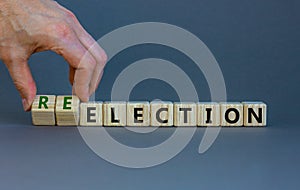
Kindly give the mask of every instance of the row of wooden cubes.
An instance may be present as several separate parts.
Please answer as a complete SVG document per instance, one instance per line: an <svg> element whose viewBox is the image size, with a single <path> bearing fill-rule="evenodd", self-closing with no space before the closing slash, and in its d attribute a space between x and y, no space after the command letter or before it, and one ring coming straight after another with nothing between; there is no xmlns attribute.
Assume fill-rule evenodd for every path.
<svg viewBox="0 0 300 190"><path fill-rule="evenodd" d="M77 96L37 95L32 106L32 120L34 125L48 125L71 126L75 126L79 125L84 126L244 126L266 126L267 122L267 107L265 103L261 102L226 102L222 103L206 102L174 102L176 103L159 101L150 102L93 102L81 103Z"/></svg>

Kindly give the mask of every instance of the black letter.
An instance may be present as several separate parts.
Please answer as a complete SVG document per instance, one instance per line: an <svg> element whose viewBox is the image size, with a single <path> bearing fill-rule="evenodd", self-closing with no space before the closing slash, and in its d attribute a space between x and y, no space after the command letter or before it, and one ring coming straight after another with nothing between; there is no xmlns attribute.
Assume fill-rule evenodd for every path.
<svg viewBox="0 0 300 190"><path fill-rule="evenodd" d="M134 108L134 123L143 123L143 120L138 120L138 117L142 117L144 115L142 114L137 113L144 110L142 109L144 108Z"/></svg>
<svg viewBox="0 0 300 190"><path fill-rule="evenodd" d="M158 109L158 111L156 113L156 118L159 123L168 123L168 122L167 118L166 120L162 120L160 117L160 113L163 111L168 111L168 108L162 108Z"/></svg>
<svg viewBox="0 0 300 190"><path fill-rule="evenodd" d="M210 123L208 124L212 123L211 116L211 114L212 108L206 108L207 116L206 124L207 122L207 124Z"/></svg>
<svg viewBox="0 0 300 190"><path fill-rule="evenodd" d="M115 108L111 108L111 122L114 123L119 123L120 121L121 120L115 119Z"/></svg>
<svg viewBox="0 0 300 190"><path fill-rule="evenodd" d="M187 113L188 111L192 111L192 108L179 108L179 111L184 111L184 123L187 123L188 121L187 115L188 117Z"/></svg>
<svg viewBox="0 0 300 190"><path fill-rule="evenodd" d="M258 108L258 113L259 111L258 116L253 109L254 108L248 108L248 123L252 123L252 116L251 118L252 114L258 123L262 123L262 118L263 120L262 115L262 108Z"/></svg>
<svg viewBox="0 0 300 190"><path fill-rule="evenodd" d="M96 109L96 107L87 107L87 122L96 122L96 119L91 119L92 116L96 116L96 114L95 113L91 113L91 111L95 111Z"/></svg>
<svg viewBox="0 0 300 190"><path fill-rule="evenodd" d="M226 110L225 115L225 119L228 123L233 124L237 122L238 122L240 116L238 110L234 108L228 108L230 109ZM236 116L235 119L231 120L230 121L229 114L232 110L234 112Z"/></svg>

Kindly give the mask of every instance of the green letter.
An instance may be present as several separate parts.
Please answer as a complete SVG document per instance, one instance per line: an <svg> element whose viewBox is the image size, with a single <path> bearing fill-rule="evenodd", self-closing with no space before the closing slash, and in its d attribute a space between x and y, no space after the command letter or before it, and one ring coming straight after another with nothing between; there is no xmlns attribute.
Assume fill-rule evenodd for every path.
<svg viewBox="0 0 300 190"><path fill-rule="evenodd" d="M48 109L47 103L48 101L48 97L46 96L40 96L39 103L39 104L38 108L41 109L42 108L42 104L46 110L47 109Z"/></svg>
<svg viewBox="0 0 300 190"><path fill-rule="evenodd" d="M70 110L72 107L70 106L67 106L72 103L73 102L71 102L67 100L72 100L72 97L64 97L63 108L64 109Z"/></svg>

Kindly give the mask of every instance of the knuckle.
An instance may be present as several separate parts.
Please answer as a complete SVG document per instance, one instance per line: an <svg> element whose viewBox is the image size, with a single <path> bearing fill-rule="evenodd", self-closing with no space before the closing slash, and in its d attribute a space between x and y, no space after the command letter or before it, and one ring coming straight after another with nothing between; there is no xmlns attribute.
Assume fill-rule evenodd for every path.
<svg viewBox="0 0 300 190"><path fill-rule="evenodd" d="M87 69L93 69L97 64L97 62L92 55L88 52L86 52L86 53L82 59L82 63L85 63L81 65L83 66L83 67Z"/></svg>
<svg viewBox="0 0 300 190"><path fill-rule="evenodd" d="M95 67L97 64L97 63L92 57L88 56L89 57L85 58L84 59L79 65L78 69L79 69L83 70L87 72L91 72Z"/></svg>
<svg viewBox="0 0 300 190"><path fill-rule="evenodd" d="M22 73L17 73L14 75L19 75L19 77L13 77L13 82L16 88L23 98L24 97L33 97L35 94L37 90L35 83L33 80L23 80Z"/></svg>
<svg viewBox="0 0 300 190"><path fill-rule="evenodd" d="M73 37L73 32L71 28L68 23L64 22L60 22L56 23L49 25L50 29L49 30L51 31L49 31L52 36L52 34L56 35L55 37L62 40L64 39L68 39L67 40Z"/></svg>
<svg viewBox="0 0 300 190"><path fill-rule="evenodd" d="M77 21L77 19L76 15L72 12L68 10L67 11L66 9L65 14L67 18L68 19L73 21Z"/></svg>
<svg viewBox="0 0 300 190"><path fill-rule="evenodd" d="M13 82L16 88L19 92L22 92L27 89L26 86L25 82L21 80L13 80Z"/></svg>

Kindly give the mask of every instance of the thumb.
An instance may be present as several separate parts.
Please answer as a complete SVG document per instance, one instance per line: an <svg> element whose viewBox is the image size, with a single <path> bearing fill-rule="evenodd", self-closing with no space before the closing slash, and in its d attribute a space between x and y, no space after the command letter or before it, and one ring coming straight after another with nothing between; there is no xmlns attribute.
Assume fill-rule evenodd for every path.
<svg viewBox="0 0 300 190"><path fill-rule="evenodd" d="M11 77L17 90L18 90L22 99L22 101L23 107L25 111L30 111L31 107L31 106L36 95L36 85L27 62L27 59L19 59L14 58L9 60L4 60L4 62L9 71Z"/></svg>

